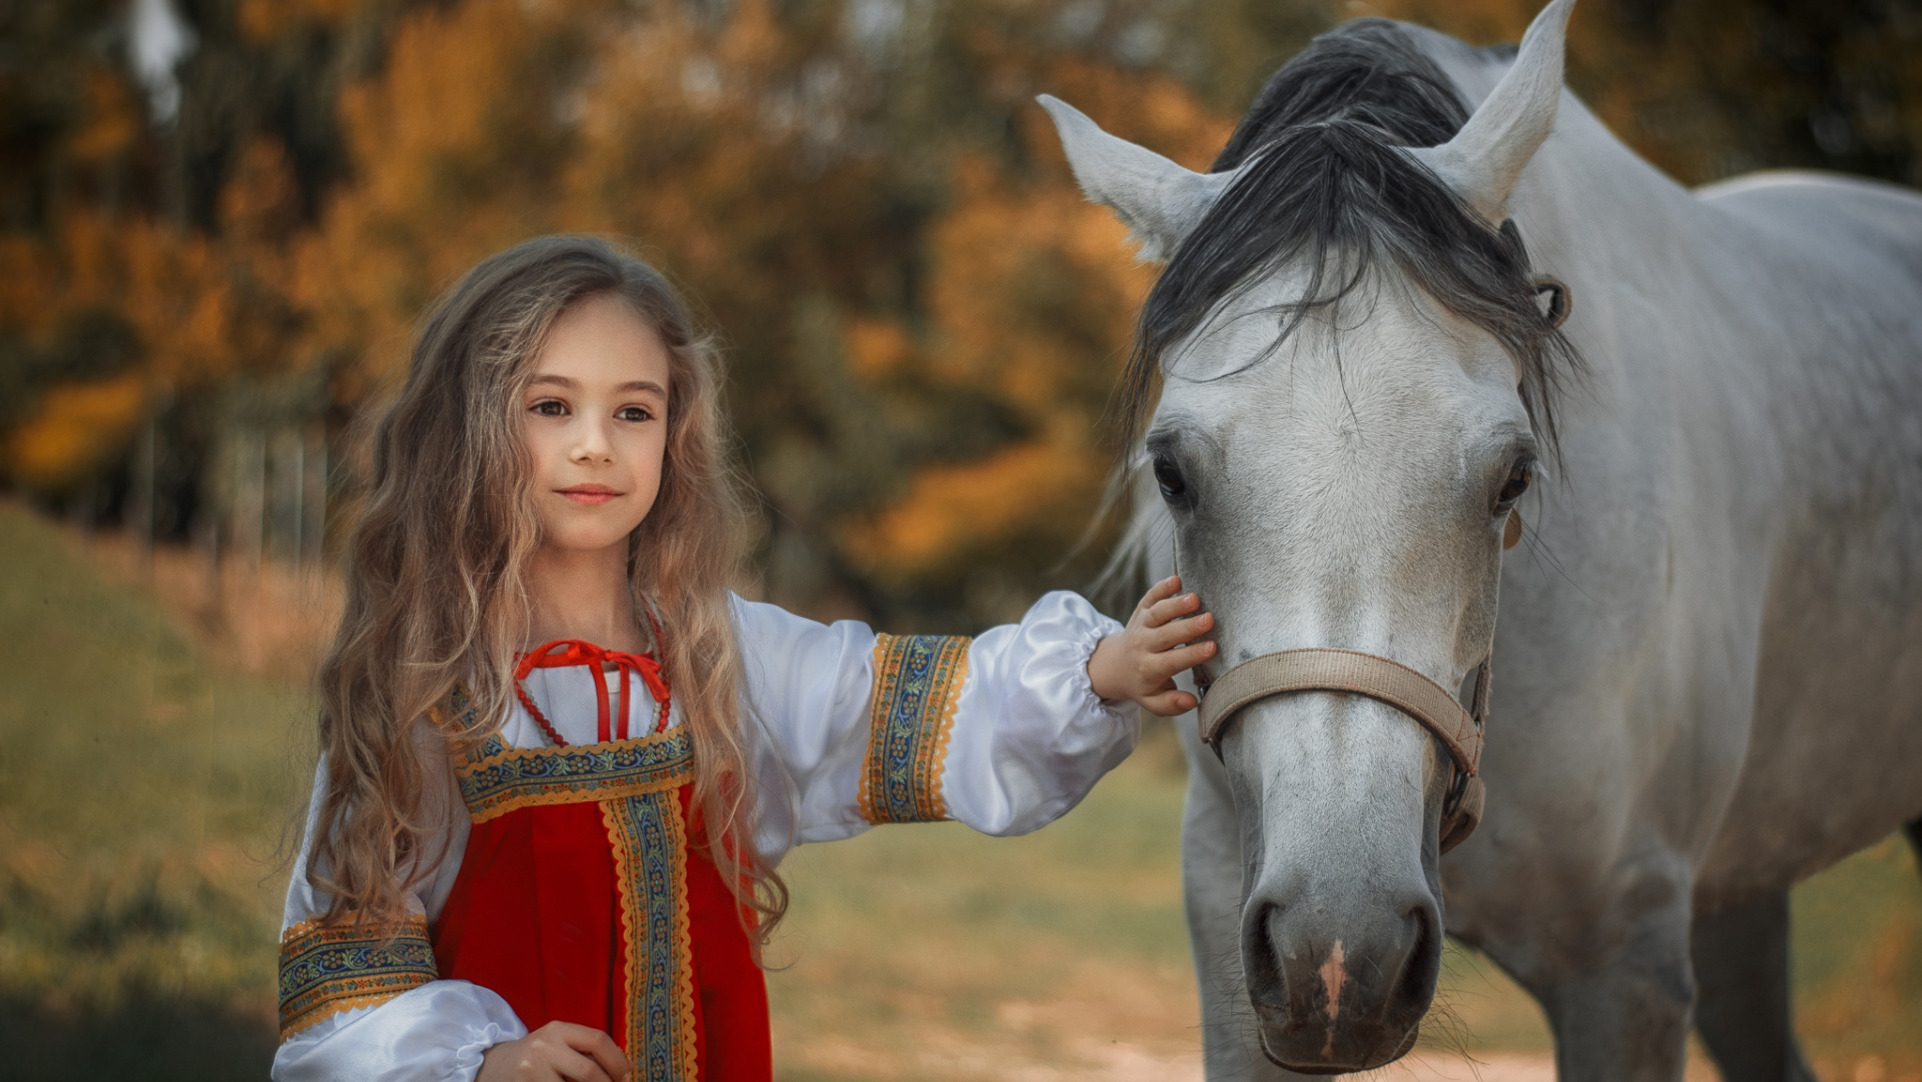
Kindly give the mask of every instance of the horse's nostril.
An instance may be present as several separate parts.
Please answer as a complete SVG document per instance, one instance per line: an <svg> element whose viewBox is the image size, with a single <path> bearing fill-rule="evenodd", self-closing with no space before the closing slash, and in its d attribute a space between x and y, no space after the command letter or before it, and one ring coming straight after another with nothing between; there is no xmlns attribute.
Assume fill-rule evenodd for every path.
<svg viewBox="0 0 1922 1082"><path fill-rule="evenodd" d="M1243 955L1244 972L1251 997L1257 1007L1281 1008L1285 1002L1283 976L1276 953L1274 928L1284 910L1281 906L1263 901L1246 918Z"/></svg>
<svg viewBox="0 0 1922 1082"><path fill-rule="evenodd" d="M1405 913L1405 919L1410 926L1410 940L1400 976L1392 992L1391 1010L1411 1010L1418 1016L1425 1011L1432 999L1439 974L1442 953L1438 914L1431 903L1423 901L1412 905Z"/></svg>

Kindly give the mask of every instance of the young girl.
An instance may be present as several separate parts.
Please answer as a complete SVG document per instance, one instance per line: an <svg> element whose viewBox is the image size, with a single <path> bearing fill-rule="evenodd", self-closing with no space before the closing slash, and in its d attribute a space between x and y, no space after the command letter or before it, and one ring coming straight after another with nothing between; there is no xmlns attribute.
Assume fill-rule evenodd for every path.
<svg viewBox="0 0 1922 1082"><path fill-rule="evenodd" d="M826 626L729 594L744 552L740 500L727 463L716 358L661 275L597 239L549 236L484 261L433 306L418 339L406 388L376 434L372 495L346 558L347 610L320 679L322 752L303 851L288 891L281 939L279 1079L769 1080L768 1014L758 952L787 903L775 865L792 845L849 837L879 823L957 819L991 835L1029 832L1064 813L1135 744L1138 705L1167 716L1194 706L1171 677L1211 655L1210 619L1173 579L1152 589L1124 629L1069 592L1045 595L1020 622L972 638L878 635L852 620Z"/></svg>

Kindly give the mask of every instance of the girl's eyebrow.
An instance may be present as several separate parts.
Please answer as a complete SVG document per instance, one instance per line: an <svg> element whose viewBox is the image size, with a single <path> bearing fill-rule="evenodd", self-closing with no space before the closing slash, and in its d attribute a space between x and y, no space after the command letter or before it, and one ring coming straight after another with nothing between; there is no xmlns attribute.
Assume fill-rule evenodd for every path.
<svg viewBox="0 0 1922 1082"><path fill-rule="evenodd" d="M614 389L619 393L634 392L650 392L665 397L667 393L665 388L653 381L640 380L623 382ZM579 382L568 377L548 374L538 374L529 381L529 386L547 384L570 390L579 390Z"/></svg>

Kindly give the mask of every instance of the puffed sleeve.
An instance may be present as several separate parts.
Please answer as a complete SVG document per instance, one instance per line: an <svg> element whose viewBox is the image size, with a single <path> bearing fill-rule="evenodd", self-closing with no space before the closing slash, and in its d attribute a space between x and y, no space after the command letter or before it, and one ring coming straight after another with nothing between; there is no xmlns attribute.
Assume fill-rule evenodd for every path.
<svg viewBox="0 0 1922 1082"><path fill-rule="evenodd" d="M1121 627L1076 594L1055 591L1037 601L1018 624L996 627L977 637L878 635L858 621L819 624L770 605L734 599L733 613L743 656L747 713L762 735L750 749L761 792L756 846L772 861L794 844L846 838L879 823L956 819L988 834L1013 835L1037 829L1074 807L1100 777L1130 753L1139 735L1139 715L1131 702L1106 703L1093 692L1086 665L1097 643Z"/></svg>
<svg viewBox="0 0 1922 1082"><path fill-rule="evenodd" d="M441 855L436 870L418 893L408 895L410 917L390 924L323 921L329 898L313 889L307 878L326 769L324 756L319 766L302 850L295 867L284 907L279 966L280 1043L271 1071L276 1082L352 1079L374 1081L475 1079L487 1048L526 1035L526 1029L502 997L470 982L437 979L428 928L450 892L469 825L464 814L438 814L447 827L429 851Z"/></svg>

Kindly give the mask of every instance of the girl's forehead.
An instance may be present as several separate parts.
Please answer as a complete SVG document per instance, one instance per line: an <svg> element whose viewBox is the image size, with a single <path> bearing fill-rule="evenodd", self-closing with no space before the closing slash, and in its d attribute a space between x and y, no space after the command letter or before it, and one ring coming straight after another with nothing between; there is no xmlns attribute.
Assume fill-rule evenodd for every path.
<svg viewBox="0 0 1922 1082"><path fill-rule="evenodd" d="M573 303L557 317L532 365L534 381L567 381L589 388L644 383L667 389L670 372L670 356L654 327L627 301L614 294L601 294Z"/></svg>

